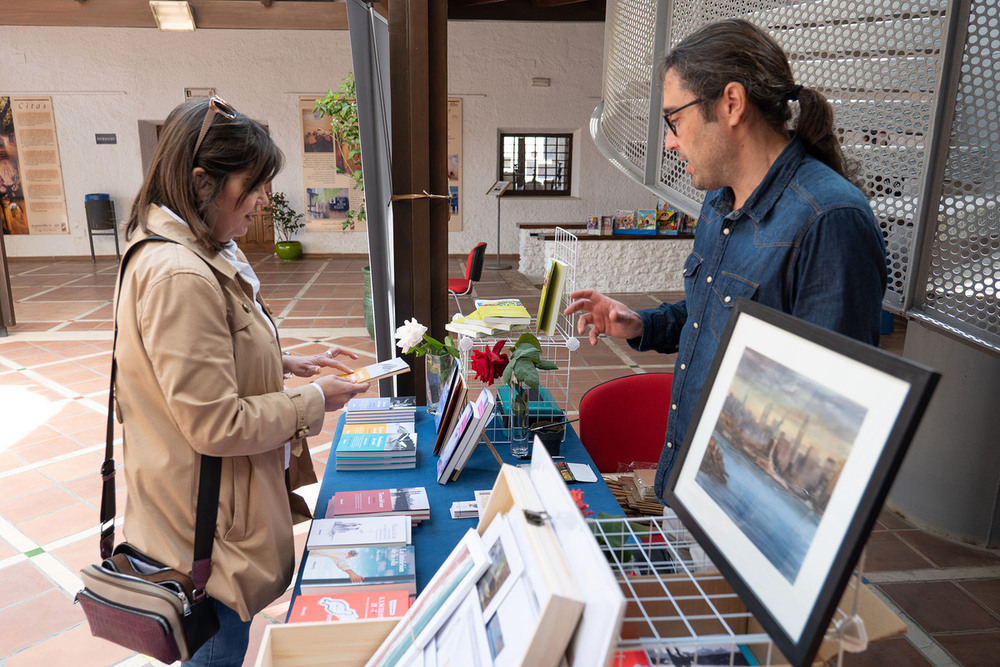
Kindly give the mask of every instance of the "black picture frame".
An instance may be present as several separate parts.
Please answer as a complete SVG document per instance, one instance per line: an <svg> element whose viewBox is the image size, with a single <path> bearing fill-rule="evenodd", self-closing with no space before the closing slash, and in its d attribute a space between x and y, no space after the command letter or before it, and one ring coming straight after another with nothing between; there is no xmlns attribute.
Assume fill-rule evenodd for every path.
<svg viewBox="0 0 1000 667"><path fill-rule="evenodd" d="M939 377L939 373L892 354L742 298L735 304L665 491L666 500L792 665L809 665L817 651Z"/></svg>

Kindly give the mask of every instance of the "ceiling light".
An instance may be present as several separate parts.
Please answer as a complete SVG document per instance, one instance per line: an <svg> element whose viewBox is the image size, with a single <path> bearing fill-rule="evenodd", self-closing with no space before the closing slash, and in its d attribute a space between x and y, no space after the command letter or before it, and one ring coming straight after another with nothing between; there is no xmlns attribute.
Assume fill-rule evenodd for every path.
<svg viewBox="0 0 1000 667"><path fill-rule="evenodd" d="M185 0L178 1L172 0L149 0L149 4L154 16L158 28L162 31L194 31L196 28L189 3Z"/></svg>

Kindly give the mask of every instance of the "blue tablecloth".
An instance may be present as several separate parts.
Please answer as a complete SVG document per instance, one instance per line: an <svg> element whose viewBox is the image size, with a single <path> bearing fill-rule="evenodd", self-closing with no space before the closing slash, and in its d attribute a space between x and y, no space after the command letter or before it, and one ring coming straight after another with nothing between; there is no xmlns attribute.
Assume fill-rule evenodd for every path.
<svg viewBox="0 0 1000 667"><path fill-rule="evenodd" d="M344 425L344 416L340 418L334 437L334 445L323 477L314 515L319 518L325 515L326 507L334 492L342 491L422 486L426 488L431 508L431 518L413 528L417 575L417 591L422 590L464 533L477 525L477 519L451 519L450 506L455 500L474 500L474 489L491 489L501 468L484 442L479 443L457 480L441 486L436 480L437 457L431 454L436 437L433 416L427 414L425 408L418 406L415 423L418 436L416 469L376 471L339 471L335 469L334 453ZM623 512L598 473L598 481L572 486L584 490L584 500L595 513L601 511L618 516ZM597 473L576 432L569 426L559 452L567 462L586 463ZM508 443L498 443L494 445L506 463L515 464L526 463L510 456ZM298 595L301 573L296 578L294 594Z"/></svg>

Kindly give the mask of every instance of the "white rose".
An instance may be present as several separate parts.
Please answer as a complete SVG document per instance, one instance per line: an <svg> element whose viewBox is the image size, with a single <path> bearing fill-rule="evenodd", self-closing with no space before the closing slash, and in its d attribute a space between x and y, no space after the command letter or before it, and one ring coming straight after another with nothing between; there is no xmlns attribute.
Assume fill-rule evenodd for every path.
<svg viewBox="0 0 1000 667"><path fill-rule="evenodd" d="M412 319L405 321L403 325L396 329L394 336L398 341L397 345L404 353L408 353L412 349L423 342L423 335L428 329L419 323L414 317Z"/></svg>

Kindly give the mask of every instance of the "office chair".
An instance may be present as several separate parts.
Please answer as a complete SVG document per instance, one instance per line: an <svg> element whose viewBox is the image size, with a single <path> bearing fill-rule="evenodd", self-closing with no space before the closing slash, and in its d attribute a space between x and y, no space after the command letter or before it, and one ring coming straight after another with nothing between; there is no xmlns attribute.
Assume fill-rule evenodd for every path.
<svg viewBox="0 0 1000 667"><path fill-rule="evenodd" d="M579 407L579 434L583 444L601 473L617 472L619 463L644 462L658 462L664 443L673 373L645 373L616 378L594 386L582 396Z"/></svg>
<svg viewBox="0 0 1000 667"><path fill-rule="evenodd" d="M487 243L483 242L479 242L470 252L467 261L465 278L449 279L448 284L449 294L454 297L460 314L463 314L458 298L458 296L470 294L475 283L481 279L484 263Z"/></svg>

